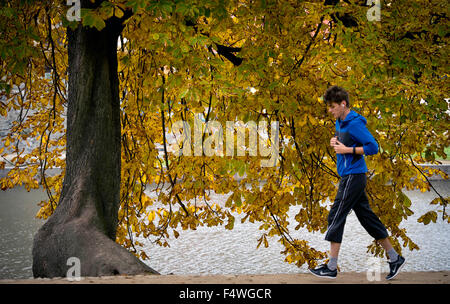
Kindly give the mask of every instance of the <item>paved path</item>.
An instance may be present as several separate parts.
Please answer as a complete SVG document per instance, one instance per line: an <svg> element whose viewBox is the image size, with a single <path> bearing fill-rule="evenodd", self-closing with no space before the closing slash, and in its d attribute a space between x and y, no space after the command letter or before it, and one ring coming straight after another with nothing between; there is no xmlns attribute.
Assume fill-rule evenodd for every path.
<svg viewBox="0 0 450 304"><path fill-rule="evenodd" d="M71 284L75 283L90 284L381 284L450 284L450 271L438 271L434 272L405 272L401 273L394 279L387 282L384 278L386 274L381 274L381 281L368 281L366 273L357 273L353 272L339 273L335 280L318 278L310 274L305 273L295 274L267 274L259 275L255 274L245 275L151 275L96 277L85 277L79 282L70 282L66 278L44 279L12 280L0 280L0 284L4 283L15 284Z"/></svg>

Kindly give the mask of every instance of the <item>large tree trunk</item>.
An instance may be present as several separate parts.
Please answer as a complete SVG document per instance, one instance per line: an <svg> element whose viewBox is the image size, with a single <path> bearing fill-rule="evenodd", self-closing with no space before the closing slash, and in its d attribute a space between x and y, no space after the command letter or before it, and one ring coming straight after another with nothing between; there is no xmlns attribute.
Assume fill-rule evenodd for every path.
<svg viewBox="0 0 450 304"><path fill-rule="evenodd" d="M59 204L54 213L40 229L34 238L33 251L33 277L65 277L68 270L67 260L71 257L79 258L81 267L81 276L96 276L122 274L157 273L115 242L120 197L121 155L121 140L120 107L117 70L117 39L123 27L119 19L107 20L107 26L101 31L79 25L74 31L68 28L69 84L67 124L66 172Z"/></svg>

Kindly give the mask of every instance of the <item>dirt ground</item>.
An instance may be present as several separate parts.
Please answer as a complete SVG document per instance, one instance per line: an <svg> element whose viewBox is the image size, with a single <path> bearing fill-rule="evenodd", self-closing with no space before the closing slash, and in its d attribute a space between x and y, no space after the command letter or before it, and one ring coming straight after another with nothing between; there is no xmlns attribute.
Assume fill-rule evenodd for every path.
<svg viewBox="0 0 450 304"><path fill-rule="evenodd" d="M398 274L398 276L392 280L388 281L384 279L386 274L380 274L380 280L369 280L366 273L345 272L339 273L336 279L330 279L318 278L308 273L290 274L259 274L237 275L147 275L125 276L93 277L82 277L80 281L70 281L66 278L42 279L1 280L0 284L104 284L323 284L321 283L330 284L450 284L450 271L437 271L435 272L405 272Z"/></svg>

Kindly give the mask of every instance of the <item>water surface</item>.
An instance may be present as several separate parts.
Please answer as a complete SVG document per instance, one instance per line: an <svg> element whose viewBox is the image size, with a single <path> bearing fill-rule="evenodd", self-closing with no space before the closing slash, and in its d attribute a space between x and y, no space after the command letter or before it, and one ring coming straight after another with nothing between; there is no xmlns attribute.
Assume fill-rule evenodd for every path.
<svg viewBox="0 0 450 304"><path fill-rule="evenodd" d="M145 239L140 239L151 259L144 262L163 274L253 274L306 272L306 266L300 268L284 262L284 257L280 252L284 248L274 239L269 239L270 247L256 249L257 241L261 234L258 223L240 223L240 215L236 214L235 228L231 231L218 227L200 227L196 230L180 231L179 239L171 239L169 247L161 247ZM0 279L23 278L32 278L32 264L31 253L33 236L44 221L35 218L38 208L37 203L47 198L42 190L27 191L22 187L9 190L0 192ZM424 225L417 222L417 218L426 212L438 208L428 204L436 195L432 192L404 191L412 201L412 209L415 213L405 222L401 223L401 228L406 228L409 235L421 249L417 251L403 250L407 261L404 271L413 271L450 270L450 226L439 218L436 224ZM355 215L351 213L347 219L339 261L340 271L366 271L371 254L367 252L367 246L373 241L359 223ZM295 231L293 224L291 231L293 237L306 239L317 250L328 251L328 244L321 233L310 233L304 229ZM449 181L433 181L433 185L446 197L450 195ZM211 198L219 202L225 202L229 195L211 194ZM297 212L298 208L292 208L289 213L292 218ZM383 259L383 272L389 268Z"/></svg>

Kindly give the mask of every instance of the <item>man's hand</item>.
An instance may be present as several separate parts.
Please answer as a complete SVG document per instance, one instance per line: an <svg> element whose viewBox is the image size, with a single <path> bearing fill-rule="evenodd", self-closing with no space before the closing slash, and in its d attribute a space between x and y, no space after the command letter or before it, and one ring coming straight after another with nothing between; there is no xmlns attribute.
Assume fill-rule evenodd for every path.
<svg viewBox="0 0 450 304"><path fill-rule="evenodd" d="M338 137L334 137L330 139L330 144L334 149L337 154L343 154L352 153L352 148L347 147L336 138Z"/></svg>
<svg viewBox="0 0 450 304"><path fill-rule="evenodd" d="M336 143L337 139L336 135L334 138L333 136L330 140L330 146L334 147Z"/></svg>

